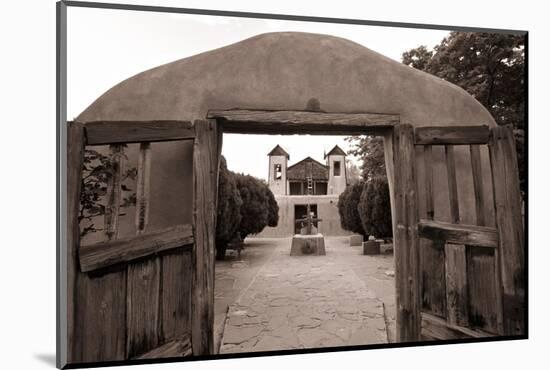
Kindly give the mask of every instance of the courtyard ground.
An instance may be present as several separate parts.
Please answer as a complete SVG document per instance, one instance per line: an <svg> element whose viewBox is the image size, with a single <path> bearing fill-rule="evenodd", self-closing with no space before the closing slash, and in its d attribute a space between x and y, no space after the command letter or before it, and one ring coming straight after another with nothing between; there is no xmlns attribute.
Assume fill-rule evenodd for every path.
<svg viewBox="0 0 550 370"><path fill-rule="evenodd" d="M291 238L268 239L248 238L240 259L234 254L228 255L227 260L216 262L215 301L215 349L221 353L246 352L384 343L395 340L395 303L393 269L393 256L383 246L383 254L375 256L363 256L361 247L350 247L347 237L327 237L326 242L326 256L289 256Z"/></svg>

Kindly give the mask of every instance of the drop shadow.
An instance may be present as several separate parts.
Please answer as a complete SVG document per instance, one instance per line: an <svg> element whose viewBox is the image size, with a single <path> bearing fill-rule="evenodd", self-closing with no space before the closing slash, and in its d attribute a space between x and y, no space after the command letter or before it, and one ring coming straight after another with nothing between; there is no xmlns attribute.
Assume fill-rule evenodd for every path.
<svg viewBox="0 0 550 370"><path fill-rule="evenodd" d="M45 364L54 367L56 367L56 357L55 353L42 353L38 354L34 354L34 357Z"/></svg>

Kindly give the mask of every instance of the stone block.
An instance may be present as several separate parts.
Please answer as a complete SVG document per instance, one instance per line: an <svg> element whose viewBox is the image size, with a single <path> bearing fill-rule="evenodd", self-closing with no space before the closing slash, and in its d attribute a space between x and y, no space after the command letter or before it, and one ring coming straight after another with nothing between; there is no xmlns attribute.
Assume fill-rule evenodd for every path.
<svg viewBox="0 0 550 370"><path fill-rule="evenodd" d="M294 235L292 241L290 256L305 255L326 255L324 240L324 236L321 234L316 234L314 235Z"/></svg>
<svg viewBox="0 0 550 370"><path fill-rule="evenodd" d="M350 246L362 246L363 242L363 236L361 235L351 235L349 238L350 242Z"/></svg>
<svg viewBox="0 0 550 370"><path fill-rule="evenodd" d="M363 243L363 254L366 255L377 255L381 253L380 243L374 240L369 240Z"/></svg>

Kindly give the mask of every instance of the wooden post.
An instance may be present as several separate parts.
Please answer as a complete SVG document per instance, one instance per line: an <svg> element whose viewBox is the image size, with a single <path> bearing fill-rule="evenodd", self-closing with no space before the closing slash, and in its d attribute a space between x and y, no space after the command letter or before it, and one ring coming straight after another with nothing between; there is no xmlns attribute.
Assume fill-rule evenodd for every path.
<svg viewBox="0 0 550 370"><path fill-rule="evenodd" d="M219 161L221 146L217 125L213 119L209 121L195 121L194 164L193 170L194 184L194 212L195 244L192 261L193 268L192 285L192 310L191 315L193 355L204 355L213 354L214 286L215 227L216 217L217 187Z"/></svg>
<svg viewBox="0 0 550 370"><path fill-rule="evenodd" d="M396 337L397 342L420 341L421 317L420 311L421 307L418 238L417 226L418 222L418 213L415 174L415 161L414 134L412 126L408 124L401 124L394 127L393 138L394 182L395 218L394 236L395 248L395 272L397 317L396 315L397 329Z"/></svg>
<svg viewBox="0 0 550 370"><path fill-rule="evenodd" d="M67 362L70 363L74 362L75 326L75 318L76 284L78 260L78 250L80 235L80 229L78 219L80 204L80 199L82 171L85 147L85 138L83 125L75 122L70 122L67 128L67 334Z"/></svg>
<svg viewBox="0 0 550 370"><path fill-rule="evenodd" d="M525 335L525 286L524 273L525 269L524 252L524 233L521 215L521 198L514 136L511 127L492 127L489 145L493 182L495 213L496 224L499 236L499 246L498 251L502 289L503 327L505 335Z"/></svg>

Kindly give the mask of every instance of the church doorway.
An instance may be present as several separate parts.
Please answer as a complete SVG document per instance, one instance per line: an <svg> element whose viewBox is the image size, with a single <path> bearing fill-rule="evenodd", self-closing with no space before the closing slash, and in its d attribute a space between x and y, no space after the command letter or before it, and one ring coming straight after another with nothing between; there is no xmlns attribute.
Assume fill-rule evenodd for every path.
<svg viewBox="0 0 550 370"><path fill-rule="evenodd" d="M294 234L300 234L301 230L305 225L303 225L297 220L303 219L307 217L307 204L298 204L294 206L294 223L295 227ZM313 214L313 218L318 218L317 208L317 204L310 204L310 209ZM318 227L316 220L313 224L317 229Z"/></svg>

